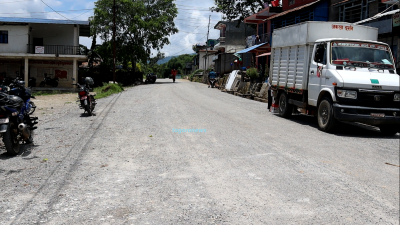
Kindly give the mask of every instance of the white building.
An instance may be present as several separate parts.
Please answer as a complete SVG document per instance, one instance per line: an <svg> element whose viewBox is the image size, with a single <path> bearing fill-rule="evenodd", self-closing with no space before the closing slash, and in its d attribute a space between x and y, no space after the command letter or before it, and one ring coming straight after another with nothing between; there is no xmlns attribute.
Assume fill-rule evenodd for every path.
<svg viewBox="0 0 400 225"><path fill-rule="evenodd" d="M87 61L87 56L81 54L79 46L79 36L90 37L90 26L88 21L57 20L26 18L0 18L0 78L5 76L14 78L19 75L23 76L25 80L25 84L28 85L28 77L35 77L37 81L37 87L43 79L45 73L52 78L59 77L59 87L72 88L72 78L77 79L78 69L78 61Z"/></svg>

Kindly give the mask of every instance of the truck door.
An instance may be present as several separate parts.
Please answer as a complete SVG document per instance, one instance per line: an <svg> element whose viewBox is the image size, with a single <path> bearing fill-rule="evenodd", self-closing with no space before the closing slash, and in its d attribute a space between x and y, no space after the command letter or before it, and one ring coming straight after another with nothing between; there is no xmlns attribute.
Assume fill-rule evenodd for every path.
<svg viewBox="0 0 400 225"><path fill-rule="evenodd" d="M316 43L314 46L313 54L311 60L309 73L308 96L308 104L313 106L317 106L318 97L322 86L325 86L326 81L325 77L327 72L326 66L327 56L326 58L327 52L327 47L326 43Z"/></svg>

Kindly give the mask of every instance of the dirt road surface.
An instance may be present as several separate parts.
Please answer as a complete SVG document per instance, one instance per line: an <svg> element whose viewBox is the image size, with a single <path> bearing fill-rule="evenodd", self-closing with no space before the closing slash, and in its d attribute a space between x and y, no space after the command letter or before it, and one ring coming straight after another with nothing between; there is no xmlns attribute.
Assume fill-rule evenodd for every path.
<svg viewBox="0 0 400 225"><path fill-rule="evenodd" d="M22 154L11 157L6 154L4 149L0 149L0 224L231 224L399 224L399 135L384 138L375 128L344 124L337 134L329 134L319 131L313 117L295 116L290 121L267 112L266 104L226 94L202 84L179 80L175 83L160 79L155 84L138 86L98 101L94 116L88 117L76 105L74 95L57 97L62 98L53 103L52 97L38 98L36 114L40 120L33 145L23 146ZM205 132L177 132L173 129L205 129Z"/></svg>

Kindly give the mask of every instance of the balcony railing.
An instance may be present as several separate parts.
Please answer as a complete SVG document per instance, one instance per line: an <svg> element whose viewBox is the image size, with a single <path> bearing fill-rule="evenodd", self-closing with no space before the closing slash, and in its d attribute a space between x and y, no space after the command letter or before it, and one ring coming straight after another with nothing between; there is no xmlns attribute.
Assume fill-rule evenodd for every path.
<svg viewBox="0 0 400 225"><path fill-rule="evenodd" d="M27 48L28 48L27 53L34 54L46 54L65 55L81 55L80 47L78 46L55 45L44 45L40 46L29 44L28 43Z"/></svg>
<svg viewBox="0 0 400 225"><path fill-rule="evenodd" d="M252 35L247 37L246 42L246 46L249 47L263 43L268 43L270 42L269 37L270 36L269 33L264 33L266 34L258 35Z"/></svg>

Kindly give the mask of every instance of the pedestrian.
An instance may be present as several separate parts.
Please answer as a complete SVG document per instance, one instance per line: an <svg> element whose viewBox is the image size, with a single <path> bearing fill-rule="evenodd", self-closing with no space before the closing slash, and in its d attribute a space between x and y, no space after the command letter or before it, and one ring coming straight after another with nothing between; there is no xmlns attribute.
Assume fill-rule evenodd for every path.
<svg viewBox="0 0 400 225"><path fill-rule="evenodd" d="M267 80L267 84L268 90L267 88L268 92L267 92L268 94L268 108L269 112L271 112L272 98L272 92L270 80L270 77L268 77Z"/></svg>

